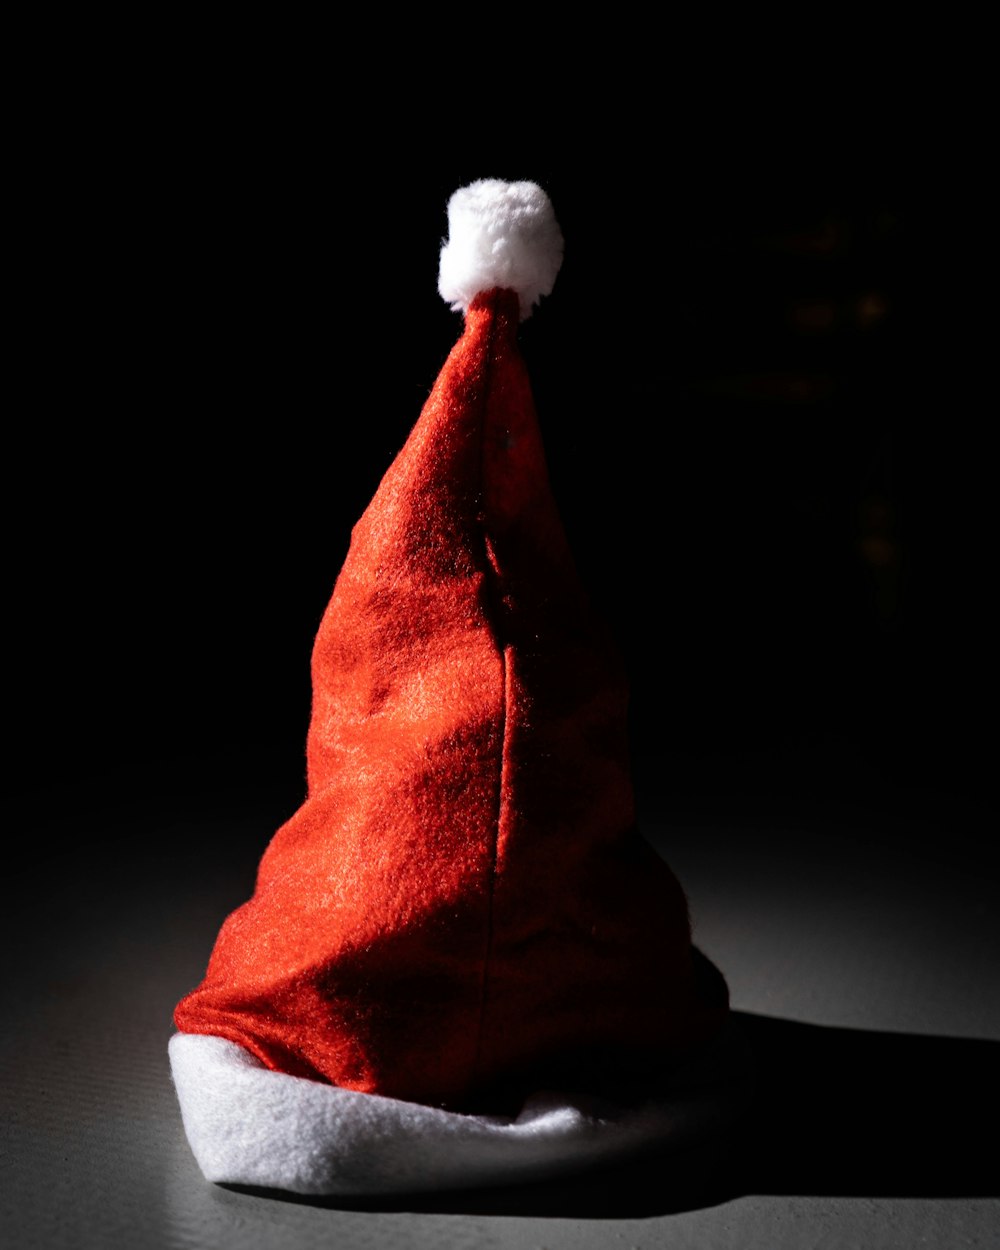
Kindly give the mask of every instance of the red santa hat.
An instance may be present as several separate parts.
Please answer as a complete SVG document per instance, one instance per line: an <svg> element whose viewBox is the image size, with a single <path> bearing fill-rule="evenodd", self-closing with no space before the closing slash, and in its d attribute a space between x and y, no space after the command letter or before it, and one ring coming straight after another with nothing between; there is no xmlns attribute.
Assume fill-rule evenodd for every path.
<svg viewBox="0 0 1000 1250"><path fill-rule="evenodd" d="M406 442L360 520L314 644L307 800L274 837L260 864L255 894L222 925L204 980L176 1007L171 1062L189 1140L207 1178L314 1193L379 1192L513 1179L602 1157L677 1129L677 1107L642 1100L608 1110L616 1076L674 1065L718 1032L728 1010L724 981L692 946L686 899L672 872L637 832L626 736L626 686L614 645L586 601L551 492L530 384L518 346L518 324L554 286L564 242L547 195L533 183L488 180L455 192L440 261L440 294L465 316L465 327Z"/></svg>

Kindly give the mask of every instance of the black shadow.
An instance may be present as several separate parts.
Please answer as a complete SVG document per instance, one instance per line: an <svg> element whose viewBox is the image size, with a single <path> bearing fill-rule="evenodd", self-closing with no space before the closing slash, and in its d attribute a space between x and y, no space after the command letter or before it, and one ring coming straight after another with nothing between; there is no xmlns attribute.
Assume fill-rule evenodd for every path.
<svg viewBox="0 0 1000 1250"><path fill-rule="evenodd" d="M532 1185L376 1199L322 1199L236 1186L226 1188L293 1202L345 1209L590 1218L641 1218L706 1207L752 1193L820 1196L961 1198L1000 1196L1000 1171L982 1141L997 1123L1000 1043L817 1026L734 1011L729 1028L733 1059L725 1080L728 1110L709 1137L618 1165Z"/></svg>

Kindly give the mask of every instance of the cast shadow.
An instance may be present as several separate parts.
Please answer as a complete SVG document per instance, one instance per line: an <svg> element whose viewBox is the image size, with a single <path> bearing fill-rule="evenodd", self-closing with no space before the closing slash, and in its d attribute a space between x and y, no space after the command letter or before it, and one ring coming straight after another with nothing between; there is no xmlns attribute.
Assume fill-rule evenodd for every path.
<svg viewBox="0 0 1000 1250"><path fill-rule="evenodd" d="M983 1132L997 1123L1000 1043L817 1026L734 1011L729 1027L735 1063L725 1080L727 1113L706 1138L625 1163L533 1185L407 1196L390 1200L312 1198L235 1186L226 1187L289 1201L342 1209L603 1219L651 1217L716 1205L745 1194L874 1197L990 1197L1000 1195L1000 1170L983 1146Z"/></svg>
<svg viewBox="0 0 1000 1250"><path fill-rule="evenodd" d="M752 1053L755 1073L754 1098L736 1130L727 1166L731 1192L867 1197L983 1197L1000 1195L1000 1170L984 1145L983 1127L995 1124L1000 1105L997 1078L1000 1042L822 1027L737 1012L735 1021Z"/></svg>

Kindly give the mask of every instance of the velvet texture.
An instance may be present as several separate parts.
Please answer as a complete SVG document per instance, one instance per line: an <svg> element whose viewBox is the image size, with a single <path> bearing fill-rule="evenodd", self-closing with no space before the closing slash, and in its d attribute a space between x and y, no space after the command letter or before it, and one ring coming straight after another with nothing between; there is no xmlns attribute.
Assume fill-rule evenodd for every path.
<svg viewBox="0 0 1000 1250"><path fill-rule="evenodd" d="M625 727L625 679L608 637L588 610L551 493L529 382L517 344L518 298L509 290L480 294L417 423L360 521L314 645L307 801L275 836L261 861L255 895L224 922L203 983L176 1006L177 1028L234 1040L274 1070L405 1100L462 1107L504 1078L585 1057L684 1050L718 1029L726 1011L725 987L717 976L707 996L691 945L686 900L674 876L636 832Z"/></svg>

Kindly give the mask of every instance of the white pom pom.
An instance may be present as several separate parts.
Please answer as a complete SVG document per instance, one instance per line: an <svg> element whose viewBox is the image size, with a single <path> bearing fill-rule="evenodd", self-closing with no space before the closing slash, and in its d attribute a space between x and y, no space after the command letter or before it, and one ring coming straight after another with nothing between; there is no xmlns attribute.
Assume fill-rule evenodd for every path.
<svg viewBox="0 0 1000 1250"><path fill-rule="evenodd" d="M455 192L448 204L449 237L441 248L438 290L455 311L466 311L476 294L497 287L515 290L519 296L521 320L527 318L540 298L551 293L563 257L563 238L548 195L535 183L480 180Z"/></svg>

